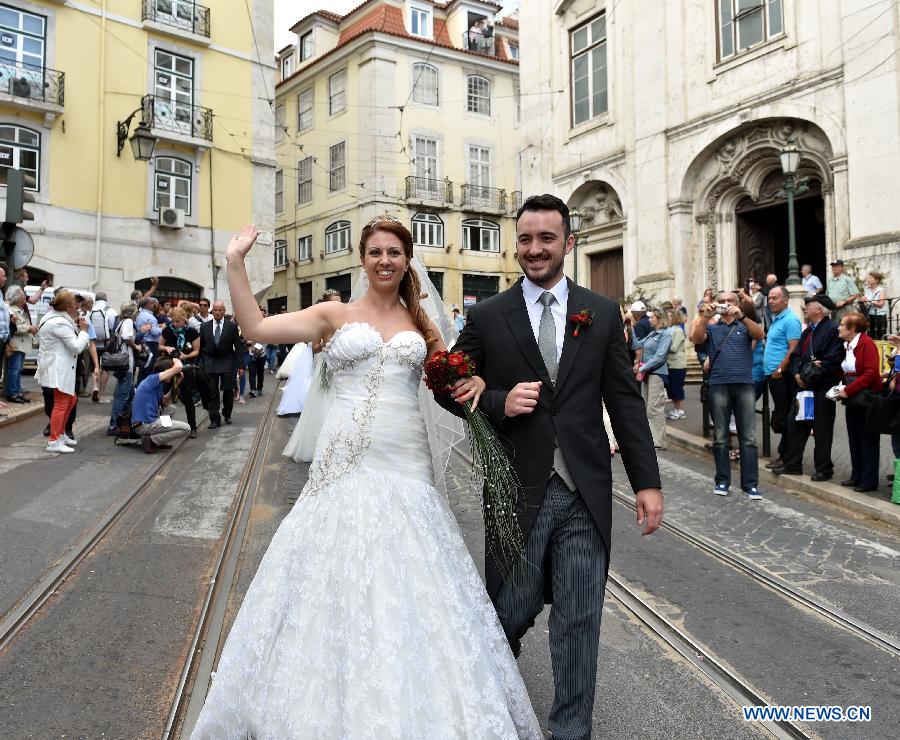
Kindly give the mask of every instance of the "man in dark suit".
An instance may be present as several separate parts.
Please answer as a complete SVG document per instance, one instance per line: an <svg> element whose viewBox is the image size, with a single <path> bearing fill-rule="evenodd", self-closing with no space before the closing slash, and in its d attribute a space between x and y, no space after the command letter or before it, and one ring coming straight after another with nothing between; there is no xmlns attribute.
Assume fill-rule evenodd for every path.
<svg viewBox="0 0 900 740"><path fill-rule="evenodd" d="M792 354L789 366L792 383L791 394L792 398L800 390L812 390L814 402L814 419L810 421L796 421L796 412L787 414L787 445L782 465L771 469L774 474L802 475L803 456L810 433L814 434L814 461L815 471L811 477L812 481L827 481L833 477L834 468L831 453L837 405L826 397L826 391L839 382L842 374L841 365L845 355L844 345L838 333L838 323L831 318L836 309L834 302L825 293L805 297L804 316L807 323Z"/></svg>
<svg viewBox="0 0 900 740"><path fill-rule="evenodd" d="M556 693L548 724L554 737L590 738L602 607L609 559L612 481L609 444L603 425L602 402L606 404L632 488L637 492L638 521L648 535L660 525L663 503L657 462L644 405L630 367L619 306L612 300L575 285L564 277L563 261L574 245L566 203L551 195L529 197L517 214L517 259L526 276L507 291L471 307L466 324L453 349L469 353L486 385L478 406L513 447L512 461L522 487L519 520L525 540L526 561L506 580L489 554L486 563L488 589L514 653L519 655L520 641L546 603L553 603L550 619L550 642ZM568 317L582 311L592 314L591 324L577 327ZM436 396L445 408L458 414L460 406L446 397Z"/></svg>
<svg viewBox="0 0 900 740"><path fill-rule="evenodd" d="M200 332L201 355L205 372L209 380L209 399L207 407L210 419L209 429L214 429L220 426L222 418L219 413L220 401L220 389L222 396L222 413L226 424L230 424L234 400L235 382L235 372L239 375L243 373L242 361L243 347L236 323L225 318L225 304L221 301L215 301L211 307L212 320L203 323Z"/></svg>

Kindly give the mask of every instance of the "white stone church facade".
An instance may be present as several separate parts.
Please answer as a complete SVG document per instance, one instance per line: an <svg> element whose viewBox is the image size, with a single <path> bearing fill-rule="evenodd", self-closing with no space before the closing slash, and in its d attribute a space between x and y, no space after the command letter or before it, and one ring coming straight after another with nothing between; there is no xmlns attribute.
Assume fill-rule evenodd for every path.
<svg viewBox="0 0 900 740"><path fill-rule="evenodd" d="M524 123L523 195L551 190L588 216L567 272L584 285L620 297L639 294L658 300L681 294L689 307L707 287L730 288L770 272L786 278L788 230L778 151L790 141L803 151L798 175L809 188L796 199L798 256L825 280L830 260L843 258L860 279L871 268L887 273L888 295L900 295L900 78L897 52L900 9L894 0L521 0L520 15L522 119Z"/></svg>

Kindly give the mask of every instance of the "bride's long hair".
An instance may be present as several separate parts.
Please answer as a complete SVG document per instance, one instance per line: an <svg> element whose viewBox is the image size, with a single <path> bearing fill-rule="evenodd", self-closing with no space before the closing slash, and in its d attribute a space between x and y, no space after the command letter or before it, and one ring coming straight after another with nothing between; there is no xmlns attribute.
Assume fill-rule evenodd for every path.
<svg viewBox="0 0 900 740"><path fill-rule="evenodd" d="M409 312L416 327L429 345L435 340L437 336L427 315L421 305L421 300L428 296L423 294L420 281L416 271L410 268L406 270L399 286L399 297ZM369 222L362 230L359 245L359 257L363 261L368 238L377 231L383 231L394 235L401 241L406 257L411 262L413 258L413 241L411 233L400 221L388 216L381 216Z"/></svg>

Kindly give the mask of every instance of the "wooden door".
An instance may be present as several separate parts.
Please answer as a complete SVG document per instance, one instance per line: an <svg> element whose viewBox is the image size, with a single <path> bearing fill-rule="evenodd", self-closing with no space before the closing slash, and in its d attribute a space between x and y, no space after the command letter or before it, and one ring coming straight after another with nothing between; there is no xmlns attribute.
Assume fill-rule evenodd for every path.
<svg viewBox="0 0 900 740"><path fill-rule="evenodd" d="M596 292L621 302L624 298L624 269L623 250L620 248L597 253L591 255L590 264L591 289Z"/></svg>

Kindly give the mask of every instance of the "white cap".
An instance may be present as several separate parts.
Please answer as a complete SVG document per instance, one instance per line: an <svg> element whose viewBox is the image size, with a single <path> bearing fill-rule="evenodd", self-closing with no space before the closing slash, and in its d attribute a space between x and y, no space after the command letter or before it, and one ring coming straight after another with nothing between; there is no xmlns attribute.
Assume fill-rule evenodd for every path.
<svg viewBox="0 0 900 740"><path fill-rule="evenodd" d="M646 312L647 308L644 302L640 301L635 301L630 307L629 312Z"/></svg>

